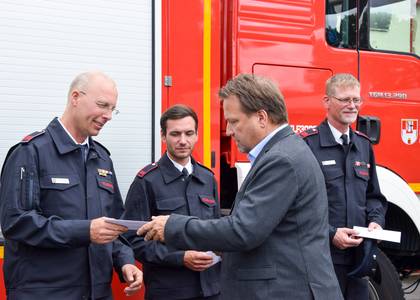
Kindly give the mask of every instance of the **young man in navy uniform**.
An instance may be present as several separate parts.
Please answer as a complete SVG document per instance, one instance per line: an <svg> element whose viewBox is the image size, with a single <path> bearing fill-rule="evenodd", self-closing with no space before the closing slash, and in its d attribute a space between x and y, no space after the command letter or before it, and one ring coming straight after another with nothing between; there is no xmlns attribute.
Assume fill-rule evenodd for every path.
<svg viewBox="0 0 420 300"><path fill-rule="evenodd" d="M169 214L174 213L199 217L201 219L212 219L220 217L218 200L217 185L212 171L195 161L191 155L198 138L198 119L196 114L191 108L181 105L175 105L163 113L160 120L162 141L166 144L167 150L158 162L146 166L138 173L131 186L126 199L126 211L124 215L124 219L141 220L150 220L152 216ZM145 277L146 300L195 299L205 299L210 300L219 299L219 264L213 265L213 253L189 250L181 251L156 241L144 241L143 237L138 237L134 231L126 235L132 244L136 258L143 264Z"/></svg>
<svg viewBox="0 0 420 300"><path fill-rule="evenodd" d="M301 135L310 147L320 164L324 175L327 189L329 208L329 222L332 260L341 289L345 299L363 300L368 299L368 283L366 279L347 275L357 266L363 255L363 239L356 237L357 232L353 230L353 226L360 226L367 227L371 230L383 228L387 203L379 188L374 155L370 140L362 133L352 130L350 126L356 121L358 113L363 101L360 95L360 84L357 79L350 74L336 74L326 81L326 94L323 99L327 114L327 119L316 128L308 130Z"/></svg>
<svg viewBox="0 0 420 300"><path fill-rule="evenodd" d="M4 276L8 300L41 299L45 300L104 299L112 299L111 283L113 266L129 285L125 290L126 294L130 295L141 289L142 273L134 264L134 257L131 249L120 242L116 238L127 229L122 226L106 223L103 216L118 217L123 213L123 204L108 150L93 139L111 118L117 102L117 90L114 81L101 72L89 72L78 75L71 84L68 94L68 102L64 113L61 118L56 118L42 131L29 135L9 151L2 171L0 192L1 226L5 239Z"/></svg>

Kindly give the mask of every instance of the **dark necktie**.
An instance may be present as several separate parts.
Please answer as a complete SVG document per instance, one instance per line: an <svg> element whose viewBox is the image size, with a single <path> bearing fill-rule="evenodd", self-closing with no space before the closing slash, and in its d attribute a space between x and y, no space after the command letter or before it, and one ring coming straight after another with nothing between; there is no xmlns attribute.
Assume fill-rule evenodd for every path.
<svg viewBox="0 0 420 300"><path fill-rule="evenodd" d="M343 148L345 151L346 154L349 148L349 143L348 136L347 134L343 134L340 138L342 139L343 143Z"/></svg>
<svg viewBox="0 0 420 300"><path fill-rule="evenodd" d="M189 174L188 170L184 167L182 170L182 174L183 174L185 180L187 180L189 178Z"/></svg>
<svg viewBox="0 0 420 300"><path fill-rule="evenodd" d="M84 145L80 145L82 158L84 163L85 162L86 162L89 150L89 148L88 144L82 144Z"/></svg>
<svg viewBox="0 0 420 300"><path fill-rule="evenodd" d="M189 173L187 169L185 167L182 169L183 179L185 182L185 183L189 184L188 183L190 179L191 178Z"/></svg>

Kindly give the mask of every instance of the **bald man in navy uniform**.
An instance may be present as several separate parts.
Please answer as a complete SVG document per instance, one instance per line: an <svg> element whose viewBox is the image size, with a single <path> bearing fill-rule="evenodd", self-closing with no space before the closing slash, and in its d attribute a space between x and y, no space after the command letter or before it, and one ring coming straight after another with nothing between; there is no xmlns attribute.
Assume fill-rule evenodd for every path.
<svg viewBox="0 0 420 300"><path fill-rule="evenodd" d="M46 129L29 135L18 144L10 149L2 170L0 194L1 228L5 238L4 277L8 300L40 299L44 300L105 299L112 299L111 281L114 268L128 285L124 291L130 296L141 288L142 272L135 266L132 250L117 239L119 235L127 230L125 227L105 222L104 216L117 218L123 213L123 204L109 152L104 146L92 139L112 117L117 101L117 89L113 80L101 72L87 72L79 75L74 79L69 89L66 109L61 118L54 118Z"/></svg>

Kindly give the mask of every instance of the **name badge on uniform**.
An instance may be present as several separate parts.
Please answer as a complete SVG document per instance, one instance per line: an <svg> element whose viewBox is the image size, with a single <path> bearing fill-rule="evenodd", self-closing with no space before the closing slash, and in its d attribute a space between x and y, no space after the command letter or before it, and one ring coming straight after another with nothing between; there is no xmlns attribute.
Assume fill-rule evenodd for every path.
<svg viewBox="0 0 420 300"><path fill-rule="evenodd" d="M70 183L68 178L51 178L52 183L55 184L68 184Z"/></svg>
<svg viewBox="0 0 420 300"><path fill-rule="evenodd" d="M332 165L336 165L336 161L334 160L325 160L327 161L322 161L322 165L325 166Z"/></svg>

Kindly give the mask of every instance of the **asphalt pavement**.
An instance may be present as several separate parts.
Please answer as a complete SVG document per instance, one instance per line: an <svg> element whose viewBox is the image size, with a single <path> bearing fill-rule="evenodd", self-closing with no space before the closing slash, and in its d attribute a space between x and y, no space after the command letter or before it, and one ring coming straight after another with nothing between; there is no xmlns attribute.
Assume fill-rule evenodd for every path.
<svg viewBox="0 0 420 300"><path fill-rule="evenodd" d="M415 276L411 276L408 278L403 280L402 285L403 289L404 288L409 286L417 280L420 280L420 274ZM414 293L410 294L405 294L405 299L408 300L420 300L420 283ZM414 286L410 288L405 291L411 291L414 287Z"/></svg>

